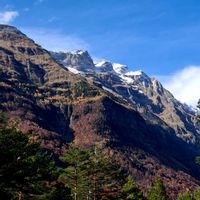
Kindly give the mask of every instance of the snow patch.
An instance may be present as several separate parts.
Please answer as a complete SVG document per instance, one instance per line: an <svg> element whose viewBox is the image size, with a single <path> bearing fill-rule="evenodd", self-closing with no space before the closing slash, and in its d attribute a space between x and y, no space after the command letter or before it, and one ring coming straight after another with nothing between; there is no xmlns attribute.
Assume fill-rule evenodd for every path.
<svg viewBox="0 0 200 200"><path fill-rule="evenodd" d="M128 66L117 63L113 63L113 68L115 72L119 74L123 74L127 73L128 68L126 67Z"/></svg>
<svg viewBox="0 0 200 200"><path fill-rule="evenodd" d="M120 78L125 82L129 84L131 84L135 81L131 78L126 76L121 75Z"/></svg>
<svg viewBox="0 0 200 200"><path fill-rule="evenodd" d="M130 76L140 76L144 73L140 70L136 71L131 71L126 73L125 75Z"/></svg>
<svg viewBox="0 0 200 200"><path fill-rule="evenodd" d="M80 55L83 55L85 52L86 51L78 50L76 53Z"/></svg>
<svg viewBox="0 0 200 200"><path fill-rule="evenodd" d="M102 61L96 64L94 65L97 67L101 67L105 65L107 61Z"/></svg>
<svg viewBox="0 0 200 200"><path fill-rule="evenodd" d="M67 69L71 72L75 74L82 74L82 72L81 72L76 69L71 67L67 67Z"/></svg>
<svg viewBox="0 0 200 200"><path fill-rule="evenodd" d="M143 94L145 93L141 90L138 90L139 93Z"/></svg>

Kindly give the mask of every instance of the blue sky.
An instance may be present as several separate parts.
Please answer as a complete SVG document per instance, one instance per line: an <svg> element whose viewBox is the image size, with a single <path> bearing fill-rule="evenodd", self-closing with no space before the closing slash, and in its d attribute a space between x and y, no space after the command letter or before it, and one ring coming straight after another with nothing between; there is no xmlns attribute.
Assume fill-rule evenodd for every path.
<svg viewBox="0 0 200 200"><path fill-rule="evenodd" d="M197 68L193 75L187 77L187 81L193 79L197 80L200 75L200 58L199 54L200 50L200 0L100 0L9 0L0 0L0 22L10 24L16 26L37 42L46 48L52 50L61 50L66 51L70 50L83 49L88 50L92 57L99 59L103 58L111 61L128 65L131 70L141 69L151 76L156 76L176 95L176 91L169 87L173 79L182 74L183 70L187 71L192 68ZM191 91L194 83L188 86ZM6 18L4 12L10 12ZM188 83L184 82L183 80L181 87Z"/></svg>

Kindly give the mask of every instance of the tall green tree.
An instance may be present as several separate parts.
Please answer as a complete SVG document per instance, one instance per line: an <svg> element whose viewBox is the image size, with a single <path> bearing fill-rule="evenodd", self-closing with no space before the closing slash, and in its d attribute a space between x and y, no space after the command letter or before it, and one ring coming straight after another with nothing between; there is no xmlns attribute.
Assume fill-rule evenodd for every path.
<svg viewBox="0 0 200 200"><path fill-rule="evenodd" d="M61 158L67 165L67 167L63 169L61 174L59 180L64 183L71 188L72 192L72 198L76 200L77 199L85 199L98 200L102 199L106 200L107 199L117 199L121 194L121 188L124 183L124 178L126 177L123 172L115 162L113 162L103 153L101 149L95 148L91 148L86 150L82 150L75 147L71 147L67 153Z"/></svg>
<svg viewBox="0 0 200 200"><path fill-rule="evenodd" d="M14 129L0 129L0 194L6 199L21 199L35 196L43 194L45 186L46 181L50 181L51 176L54 170L54 164L52 163L49 155L41 150L38 143L30 141L28 136Z"/></svg>
<svg viewBox="0 0 200 200"><path fill-rule="evenodd" d="M61 157L61 160L67 164L67 167L61 170L61 174L59 178L59 181L65 184L72 189L72 198L76 200L78 199L80 200L84 199L88 196L89 186L88 167L89 158L89 154L87 151L83 151L76 147L71 146L69 150L65 155Z"/></svg>
<svg viewBox="0 0 200 200"><path fill-rule="evenodd" d="M168 200L168 196L167 196L165 188L163 184L163 183L160 178L156 178L156 179L152 187L148 193L147 195L147 199L150 200Z"/></svg>
<svg viewBox="0 0 200 200"><path fill-rule="evenodd" d="M124 200L144 200L144 197L141 191L135 186L134 181L132 177L133 176L128 176L128 178L127 182L123 185L122 190L122 192L123 196L122 196Z"/></svg>
<svg viewBox="0 0 200 200"><path fill-rule="evenodd" d="M89 178L90 176L90 182L92 194L93 199L116 199L120 197L121 193L121 188L125 181L126 176L127 176L125 172L121 169L117 163L105 153L104 153L102 149L95 146L95 147L90 149L90 169L91 167Z"/></svg>
<svg viewBox="0 0 200 200"><path fill-rule="evenodd" d="M188 193L180 194L177 199L178 200L194 200L191 194L187 192Z"/></svg>
<svg viewBox="0 0 200 200"><path fill-rule="evenodd" d="M55 185L50 189L49 193L47 193L43 194L40 198L37 198L37 200L72 200L71 196L71 192L70 188L66 187L65 186L64 184L57 182L56 185Z"/></svg>

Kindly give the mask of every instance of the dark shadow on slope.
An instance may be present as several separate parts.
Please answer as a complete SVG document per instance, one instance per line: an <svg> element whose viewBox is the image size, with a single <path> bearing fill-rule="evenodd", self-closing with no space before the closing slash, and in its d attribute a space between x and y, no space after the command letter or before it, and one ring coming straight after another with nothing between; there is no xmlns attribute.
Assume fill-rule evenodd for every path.
<svg viewBox="0 0 200 200"><path fill-rule="evenodd" d="M105 115L105 122L109 128L112 135L113 141L111 144L114 148L124 147L129 148L139 148L152 155L156 157L163 164L177 171L180 170L184 171L190 174L196 178L200 179L200 167L195 162L195 156L200 155L200 151L195 145L187 143L181 139L176 136L174 130L170 128L162 127L161 124L149 124L136 112L132 110L129 110L120 105L117 104L108 99L104 99L104 105L106 110L104 111Z"/></svg>

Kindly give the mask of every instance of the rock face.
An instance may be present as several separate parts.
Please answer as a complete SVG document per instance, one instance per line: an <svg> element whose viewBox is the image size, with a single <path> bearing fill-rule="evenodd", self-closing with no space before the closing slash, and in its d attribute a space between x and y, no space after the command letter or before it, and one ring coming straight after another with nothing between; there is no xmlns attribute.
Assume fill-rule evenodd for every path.
<svg viewBox="0 0 200 200"><path fill-rule="evenodd" d="M5 112L6 112L10 119L9 124L17 124L18 127L26 131L30 128L34 130L34 134L39 134L40 137L45 137L46 139L45 146L53 150L60 152L60 148L62 149L59 139L60 138L63 145L68 140L72 140L72 132L69 126L69 116L73 101L77 101L86 95L89 100L97 96L100 96L100 90L89 84L83 79L81 77L77 77L60 64L55 61L47 51L43 49L28 38L14 27L6 26L1 25L0 28L0 100L0 109ZM58 138L57 142L54 138Z"/></svg>
<svg viewBox="0 0 200 200"><path fill-rule="evenodd" d="M66 149L68 143L72 141L80 147L90 146L96 144L101 146L135 177L136 184L146 193L156 176L161 176L171 197L175 198L178 192L195 189L199 183L199 169L194 160L199 153L192 142L197 138L196 131L192 132L193 125L190 121L193 115L185 111L176 115L169 110L171 115L179 116L182 121L184 129L187 134L183 135L180 131L180 138L177 131L170 123L162 115L168 105L166 99L173 96L158 83L140 71L132 73L127 72L127 67L106 62L94 65L87 52L65 53L50 53L40 47L14 27L0 25L0 110L6 113L8 120L8 126L14 125L19 129L25 132L31 129L33 136L40 137L43 148L48 148L58 155L62 154ZM180 103L173 99L172 104L177 110L182 108ZM189 129L185 129L186 122L190 124ZM73 74L68 70L81 74L83 76ZM174 106L173 101L177 102L180 107ZM67 64L67 69L60 63ZM165 98L162 94L169 95ZM55 59L61 59L58 63ZM188 134L193 137L184 136Z"/></svg>
<svg viewBox="0 0 200 200"><path fill-rule="evenodd" d="M102 86L103 89L121 97L137 109L147 120L153 118L149 115L154 115L162 120L169 126L175 130L177 136L190 143L195 143L199 141L199 132L196 127L195 122L196 121L195 112L190 109L188 109L189 107L181 103L175 99L173 95L162 86L161 83L154 78L151 78L141 71L128 71L128 67L124 65L114 63L114 64L107 61L101 61L95 65L96 68L91 71L80 70L79 73L92 80ZM57 59L62 62L67 69L70 61L59 58ZM73 65L70 65L70 71L73 67Z"/></svg>
<svg viewBox="0 0 200 200"><path fill-rule="evenodd" d="M73 53L73 52L62 53L64 52L59 53L53 52L52 53L52 54L54 58L62 63L65 63L70 69L70 67L77 70L77 71L81 71L85 72L90 71L95 69L95 67L93 61L89 55L87 51L83 51L79 50Z"/></svg>

